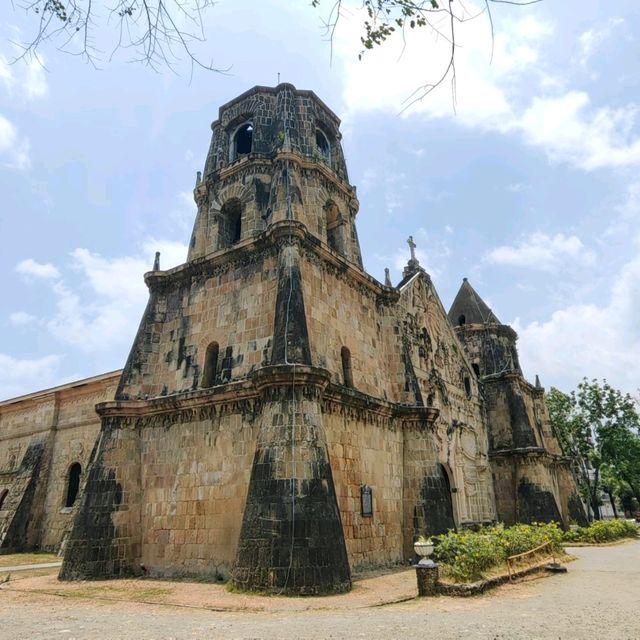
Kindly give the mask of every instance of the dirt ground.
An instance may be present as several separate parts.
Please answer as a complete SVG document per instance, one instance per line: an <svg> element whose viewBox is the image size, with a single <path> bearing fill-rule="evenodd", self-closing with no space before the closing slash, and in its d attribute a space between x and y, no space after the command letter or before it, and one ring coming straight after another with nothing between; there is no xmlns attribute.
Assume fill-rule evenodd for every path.
<svg viewBox="0 0 640 640"><path fill-rule="evenodd" d="M360 580L351 594L331 598L305 599L250 596L229 593L217 585L152 581L83 583L58 583L53 576L28 576L0 585L0 640L29 640L59 638L66 640L175 640L221 638L226 640L293 639L443 639L555 639L640 640L640 540L614 546L570 549L578 559L569 565L569 573L504 586L482 596L467 599L446 597L405 600L415 594L414 575L410 570ZM405 601L380 605L395 598Z"/></svg>

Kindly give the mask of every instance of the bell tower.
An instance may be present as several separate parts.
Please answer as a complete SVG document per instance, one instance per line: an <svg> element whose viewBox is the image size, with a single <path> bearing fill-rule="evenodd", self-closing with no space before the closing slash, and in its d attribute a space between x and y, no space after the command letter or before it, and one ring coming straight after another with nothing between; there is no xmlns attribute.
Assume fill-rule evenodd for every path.
<svg viewBox="0 0 640 640"><path fill-rule="evenodd" d="M349 185L346 166L340 141L339 120L313 92L296 90L291 84L281 84L274 88L255 87L220 108L218 119L212 123L212 136L203 174L199 174L194 192L198 210L189 250L189 261L223 250L232 248L258 236L274 224L287 220L302 223L310 234L351 263L362 266L361 254L355 227L355 218L358 206L354 188Z"/></svg>

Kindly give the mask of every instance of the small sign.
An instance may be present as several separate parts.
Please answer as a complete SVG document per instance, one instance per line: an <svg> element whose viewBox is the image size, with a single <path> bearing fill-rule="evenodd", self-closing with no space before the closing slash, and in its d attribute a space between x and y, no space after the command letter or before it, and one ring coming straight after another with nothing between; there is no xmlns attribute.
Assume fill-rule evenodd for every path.
<svg viewBox="0 0 640 640"><path fill-rule="evenodd" d="M372 488L367 485L361 486L361 515L364 517L373 517L373 509Z"/></svg>

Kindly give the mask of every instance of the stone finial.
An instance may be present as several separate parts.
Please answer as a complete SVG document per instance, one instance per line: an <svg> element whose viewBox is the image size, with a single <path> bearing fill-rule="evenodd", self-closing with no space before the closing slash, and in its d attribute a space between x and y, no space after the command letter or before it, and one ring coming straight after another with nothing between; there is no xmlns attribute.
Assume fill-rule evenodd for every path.
<svg viewBox="0 0 640 640"><path fill-rule="evenodd" d="M160 252L156 250L153 266L153 271L159 271L160 269Z"/></svg>
<svg viewBox="0 0 640 640"><path fill-rule="evenodd" d="M201 171L197 171L196 180L196 185L194 186L198 187L201 183L202 181L202 173Z"/></svg>
<svg viewBox="0 0 640 640"><path fill-rule="evenodd" d="M411 256L406 267L404 268L403 273L403 278L406 278L412 275L420 269L420 265L418 259L416 258L415 251L417 245L414 241L412 236L409 236L407 243L409 245Z"/></svg>
<svg viewBox="0 0 640 640"><path fill-rule="evenodd" d="M390 272L389 268L385 268L384 270L385 276L385 283L384 281L385 286L392 287L392 282L390 276Z"/></svg>
<svg viewBox="0 0 640 640"><path fill-rule="evenodd" d="M543 388L540 381L538 374L536 374L535 379L535 388L537 389L541 389Z"/></svg>
<svg viewBox="0 0 640 640"><path fill-rule="evenodd" d="M412 236L409 236L407 242L409 246L411 254L411 261L415 261L417 262L415 255L415 250L417 245L415 243Z"/></svg>

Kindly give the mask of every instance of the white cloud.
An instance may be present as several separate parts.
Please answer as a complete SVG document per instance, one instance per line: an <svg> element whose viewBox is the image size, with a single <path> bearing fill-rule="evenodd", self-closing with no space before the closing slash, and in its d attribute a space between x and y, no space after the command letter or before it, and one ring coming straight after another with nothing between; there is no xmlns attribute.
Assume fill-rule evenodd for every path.
<svg viewBox="0 0 640 640"><path fill-rule="evenodd" d="M182 191L177 194L175 206L170 214L170 221L175 227L175 233L181 237L188 237L193 227L193 222L196 216L197 210L192 191Z"/></svg>
<svg viewBox="0 0 640 640"><path fill-rule="evenodd" d="M15 271L23 275L44 279L57 279L61 276L59 270L53 265L49 263L40 263L31 258L22 261L15 266Z"/></svg>
<svg viewBox="0 0 640 640"><path fill-rule="evenodd" d="M23 51L18 45L14 44L10 54L0 54L0 80L11 97L18 95L30 101L43 97L49 92L43 55L34 53L21 58ZM10 38L16 41L21 39L20 30L15 27L10 29L11 33Z"/></svg>
<svg viewBox="0 0 640 640"><path fill-rule="evenodd" d="M43 61L35 56L25 63L26 67L21 82L21 88L27 99L32 100L45 96L48 90L48 88Z"/></svg>
<svg viewBox="0 0 640 640"><path fill-rule="evenodd" d="M599 29L596 28L587 30L580 35L578 39L578 43L580 50L577 59L578 63L586 67L588 62L591 57L600 47L603 42L610 38L616 28L625 22L622 18L613 17L608 20L605 26Z"/></svg>
<svg viewBox="0 0 640 640"><path fill-rule="evenodd" d="M626 166L640 163L640 136L633 134L638 109L635 105L614 109L610 108L588 109L590 98L585 92L571 91L559 97L547 98L534 98L529 108L525 110L518 125L528 143L543 147L551 160L568 162L586 170L590 170L605 167Z"/></svg>
<svg viewBox="0 0 640 640"><path fill-rule="evenodd" d="M20 169L25 169L30 166L29 149L30 144L28 139L20 136L17 129L14 124L0 114L0 157L4 158L6 167Z"/></svg>
<svg viewBox="0 0 640 640"><path fill-rule="evenodd" d="M25 326L31 324L36 320L36 316L35 316L23 311L19 311L10 314L9 319L10 323L16 327Z"/></svg>
<svg viewBox="0 0 640 640"><path fill-rule="evenodd" d="M53 316L46 322L46 326L56 338L87 353L104 352L116 345L125 345L131 343L148 297L148 291L143 280L143 274L152 268L155 251L161 251L161 268L166 270L185 261L187 249L185 245L173 241L149 239L143 243L137 255L112 258L107 258L83 248L78 248L71 253L72 262L71 268L79 273L83 286L74 289L62 280L55 282L52 289L56 299L56 310Z"/></svg>
<svg viewBox="0 0 640 640"><path fill-rule="evenodd" d="M503 130L511 126L513 119L512 107L509 101L509 83L526 72L529 78L533 69L543 78L547 75L537 69L540 45L553 31L553 26L529 16L523 19L504 23L492 42L490 25L485 15L456 25L456 78L455 108L458 122ZM409 30L404 42L400 32L391 37L385 45L366 52L358 61L360 26L366 12L356 10L341 18L335 38L335 51L344 68L344 97L350 114L361 111L388 110L397 113L407 104L406 100L423 84L436 82L447 67L451 49L447 39L428 29ZM453 116L452 84L447 80L426 99L411 105L403 114L423 114L430 117ZM467 16L481 12L482 6L466 3ZM459 4L457 11L464 11Z"/></svg>
<svg viewBox="0 0 640 640"><path fill-rule="evenodd" d="M512 183L507 186L507 190L512 193L518 193L530 191L532 189L532 185L527 183Z"/></svg>
<svg viewBox="0 0 640 640"><path fill-rule="evenodd" d="M35 389L43 389L59 383L59 370L62 359L59 355L50 355L35 359L20 359L0 353L0 399L7 399L31 392Z"/></svg>
<svg viewBox="0 0 640 640"><path fill-rule="evenodd" d="M576 235L566 236L561 233L551 236L539 232L535 232L517 242L515 246L502 245L487 252L484 257L484 261L491 264L519 267L547 271L553 270L564 261L570 260L585 265L592 264L595 260L595 254L586 248L580 239Z"/></svg>
<svg viewBox="0 0 640 640"><path fill-rule="evenodd" d="M633 104L622 106L594 105L591 96L583 90L565 90L565 80L550 73L543 57L545 41L555 32L553 26L528 15L523 20L498 22L493 48L490 31L483 17L459 24L457 33L455 101L450 78L423 100L412 104L403 113L404 117L453 118L458 124L506 133L519 133L527 144L542 148L552 161L565 162L588 171L603 167L640 165L640 137L636 130L636 118L640 106ZM425 30L417 29L407 33L406 46L398 32L383 45L365 53L359 62L353 44L359 42L361 13L356 11L339 22L335 50L344 67L344 98L347 105L347 120L359 112L383 110L398 114L408 104L405 100L426 82L434 82L446 67L450 54L449 42ZM604 30L583 35L583 51L591 54L621 21L613 18ZM480 7L467 4L470 14ZM415 146L423 148L423 140L415 139Z"/></svg>
<svg viewBox="0 0 640 640"><path fill-rule="evenodd" d="M618 236L626 238L631 237L638 232L640 225L640 182L632 182L627 185L627 191L625 200L614 209L619 215L611 220L604 234L606 242L610 242L612 236Z"/></svg>
<svg viewBox="0 0 640 640"><path fill-rule="evenodd" d="M519 344L520 355L525 370L540 373L543 382L569 390L574 387L583 377L607 378L612 384L630 392L636 392L640 384L640 323L640 257L626 263L612 279L611 289L603 297L602 304L577 304L558 309L546 320L523 325L516 319L514 326L520 337Z"/></svg>

